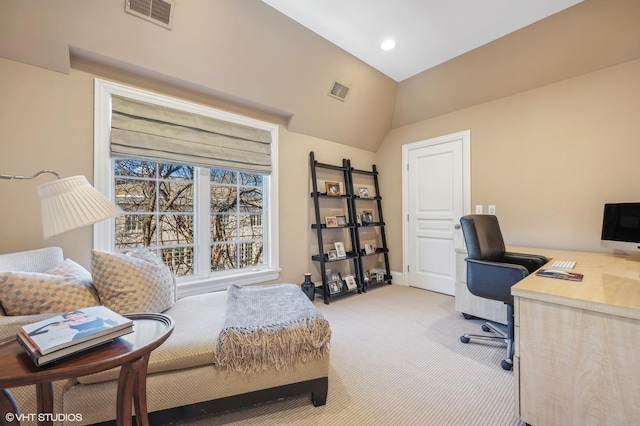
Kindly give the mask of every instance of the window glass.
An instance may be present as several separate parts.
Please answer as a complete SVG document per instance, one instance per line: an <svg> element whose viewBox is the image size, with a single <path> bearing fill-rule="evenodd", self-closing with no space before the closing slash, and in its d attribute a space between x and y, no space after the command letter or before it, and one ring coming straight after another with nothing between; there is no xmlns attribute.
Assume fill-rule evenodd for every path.
<svg viewBox="0 0 640 426"><path fill-rule="evenodd" d="M194 176L199 168L191 166L157 163L143 160L125 159L115 159L114 163L115 199L124 213L116 219L115 247L119 251L128 251L135 248L146 247L156 252L163 260L174 274L179 276L192 275L197 272L197 238L209 238L211 257L210 272L239 269L263 264L263 176L259 174L220 169L206 169L210 177L208 194L209 200L197 200L210 205L210 235L197 235L197 223L199 219L194 213L196 200L194 194L199 193Z"/></svg>
<svg viewBox="0 0 640 426"><path fill-rule="evenodd" d="M263 176L258 174L218 169L210 169L211 217L212 271L244 268L263 264L262 248L263 228L262 216L263 212ZM230 241L242 244L225 244Z"/></svg>

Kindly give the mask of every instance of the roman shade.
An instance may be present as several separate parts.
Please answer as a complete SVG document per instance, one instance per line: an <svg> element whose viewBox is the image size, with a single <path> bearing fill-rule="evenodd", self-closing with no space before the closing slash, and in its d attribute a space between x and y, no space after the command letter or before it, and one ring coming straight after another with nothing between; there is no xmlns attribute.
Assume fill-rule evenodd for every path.
<svg viewBox="0 0 640 426"><path fill-rule="evenodd" d="M219 167L266 173L271 172L271 160L270 155L271 133L265 130L194 113L114 95L112 95L111 154L117 157L133 157L210 167Z"/></svg>

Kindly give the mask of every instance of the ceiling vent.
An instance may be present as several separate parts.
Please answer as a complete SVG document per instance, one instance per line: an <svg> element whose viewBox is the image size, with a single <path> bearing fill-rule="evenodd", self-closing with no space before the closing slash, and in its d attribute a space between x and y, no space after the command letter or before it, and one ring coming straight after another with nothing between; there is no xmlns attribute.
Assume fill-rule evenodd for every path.
<svg viewBox="0 0 640 426"><path fill-rule="evenodd" d="M168 29L172 28L173 9L176 3L172 0L125 0L125 8L126 12L161 26Z"/></svg>
<svg viewBox="0 0 640 426"><path fill-rule="evenodd" d="M337 81L334 81L334 82L329 93L329 96L344 102L351 88Z"/></svg>

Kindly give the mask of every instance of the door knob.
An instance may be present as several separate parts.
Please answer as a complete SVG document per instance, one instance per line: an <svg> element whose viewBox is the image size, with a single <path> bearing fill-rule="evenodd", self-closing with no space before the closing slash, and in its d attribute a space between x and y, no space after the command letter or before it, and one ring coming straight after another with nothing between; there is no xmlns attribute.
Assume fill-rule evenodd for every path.
<svg viewBox="0 0 640 426"><path fill-rule="evenodd" d="M454 227L456 230L461 228L460 224L455 224Z"/></svg>

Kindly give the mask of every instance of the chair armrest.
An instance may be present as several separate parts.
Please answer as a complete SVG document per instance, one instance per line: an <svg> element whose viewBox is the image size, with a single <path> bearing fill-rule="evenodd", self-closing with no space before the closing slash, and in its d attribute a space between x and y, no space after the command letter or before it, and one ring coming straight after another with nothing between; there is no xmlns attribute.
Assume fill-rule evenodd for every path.
<svg viewBox="0 0 640 426"><path fill-rule="evenodd" d="M62 247L48 247L46 248L4 254L0 254L0 271L45 272L64 260Z"/></svg>
<svg viewBox="0 0 640 426"><path fill-rule="evenodd" d="M505 263L471 259L467 258L467 287L471 293L477 296L494 300L498 300L507 303L513 303L513 298L511 295L511 287L529 274L528 270L524 266L517 264Z"/></svg>
<svg viewBox="0 0 640 426"><path fill-rule="evenodd" d="M526 268L529 273L534 273L533 272L541 267L549 261L545 256L530 254L523 253L505 252L503 259L507 263L512 263L520 265Z"/></svg>

